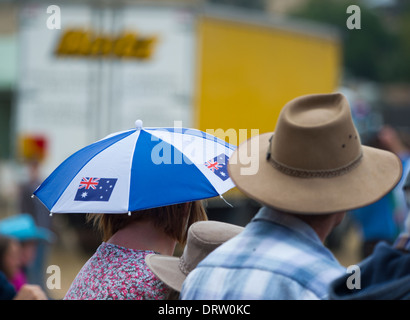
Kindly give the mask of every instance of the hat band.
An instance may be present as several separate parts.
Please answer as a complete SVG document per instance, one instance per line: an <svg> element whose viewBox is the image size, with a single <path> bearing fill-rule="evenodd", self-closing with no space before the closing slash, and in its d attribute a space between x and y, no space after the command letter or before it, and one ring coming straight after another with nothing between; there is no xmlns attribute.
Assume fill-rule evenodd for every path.
<svg viewBox="0 0 410 320"><path fill-rule="evenodd" d="M363 155L361 152L358 157L349 163L345 166L334 169L326 170L303 170L290 167L283 164L277 161L270 155L267 160L273 165L273 167L285 174L288 175L300 178L330 178L340 176L345 174L349 172L353 169L357 167L362 159Z"/></svg>
<svg viewBox="0 0 410 320"><path fill-rule="evenodd" d="M181 255L179 263L179 267L183 274L184 273L186 275L190 274L189 273L189 271L186 267L185 261L183 257Z"/></svg>

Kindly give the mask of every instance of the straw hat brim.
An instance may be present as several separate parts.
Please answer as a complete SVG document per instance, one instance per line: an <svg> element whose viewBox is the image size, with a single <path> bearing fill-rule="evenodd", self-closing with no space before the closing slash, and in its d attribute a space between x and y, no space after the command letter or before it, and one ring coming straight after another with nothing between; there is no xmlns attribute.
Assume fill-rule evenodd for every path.
<svg viewBox="0 0 410 320"><path fill-rule="evenodd" d="M248 196L262 204L282 211L303 214L320 214L342 212L347 211L368 205L380 199L395 187L400 180L402 172L401 160L391 152L365 146L362 147L363 156L359 164L349 172L335 177L317 178L303 178L291 176L278 170L267 160L266 155L273 132L253 137L241 144L231 157L228 167L229 174L239 190ZM241 159L249 159L251 156L251 164L257 162L259 167L256 173L248 175L241 174L241 170L248 168L250 163L241 163ZM259 143L259 149L255 156L247 154L255 142Z"/></svg>
<svg viewBox="0 0 410 320"><path fill-rule="evenodd" d="M156 254L150 254L145 257L146 263L155 275L168 286L175 290L179 292L181 291L183 283L187 276L181 271L179 267L180 259L176 257L162 255Z"/></svg>

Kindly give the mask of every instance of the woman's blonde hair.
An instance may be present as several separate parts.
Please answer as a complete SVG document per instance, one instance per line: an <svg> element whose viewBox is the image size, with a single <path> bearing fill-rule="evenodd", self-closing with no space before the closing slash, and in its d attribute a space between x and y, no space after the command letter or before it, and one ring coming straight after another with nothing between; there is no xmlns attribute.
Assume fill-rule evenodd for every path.
<svg viewBox="0 0 410 320"><path fill-rule="evenodd" d="M87 214L87 220L93 223L102 234L103 241L107 241L114 233L123 228L131 222L138 221L145 221L149 220L153 222L155 226L161 229L169 236L184 246L187 236L187 231L190 225L198 221L208 220L202 201L194 201L194 202L172 205L132 212L131 217L126 214Z"/></svg>

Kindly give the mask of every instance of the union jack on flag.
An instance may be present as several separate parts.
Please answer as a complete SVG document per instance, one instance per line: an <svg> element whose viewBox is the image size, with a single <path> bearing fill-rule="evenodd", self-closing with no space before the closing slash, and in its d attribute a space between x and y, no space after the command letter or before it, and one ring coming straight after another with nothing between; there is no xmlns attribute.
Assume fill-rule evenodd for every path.
<svg viewBox="0 0 410 320"><path fill-rule="evenodd" d="M76 201L109 201L110 198L116 183L118 179L114 178L103 178L83 177L79 184L77 192L74 199Z"/></svg>
<svg viewBox="0 0 410 320"><path fill-rule="evenodd" d="M225 154L221 154L209 160L204 163L205 166L221 179L224 181L228 179L229 175L227 169L228 159L229 159Z"/></svg>
<svg viewBox="0 0 410 320"><path fill-rule="evenodd" d="M100 178L82 178L78 189L80 189L84 188L87 190L90 188L94 189L95 191L97 184L98 186Z"/></svg>

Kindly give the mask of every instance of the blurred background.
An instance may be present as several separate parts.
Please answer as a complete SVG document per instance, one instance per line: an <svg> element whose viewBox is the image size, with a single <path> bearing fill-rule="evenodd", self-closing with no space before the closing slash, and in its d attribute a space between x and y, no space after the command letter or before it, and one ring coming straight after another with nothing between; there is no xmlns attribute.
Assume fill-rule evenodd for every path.
<svg viewBox="0 0 410 320"><path fill-rule="evenodd" d="M186 1L0 1L0 221L20 213L31 213L37 225L53 231L56 237L53 242L45 244L42 285L52 299L61 299L77 273L99 244L101 240L81 214L49 216L44 207L29 196L35 189L60 163L77 150L113 132L132 128L136 119L142 119L145 126L174 126L176 120L180 125L210 132L236 145L253 135L274 130L279 111L287 101L304 94L338 92L344 93L351 104L352 114L363 143L391 150L400 156L405 164L410 140L410 4L404 0L372 0L352 1L330 0L230 0ZM368 254L374 242L380 240L391 242L401 229L407 210L399 188L375 206L364 210L380 213L367 215L363 212L352 212L326 243L344 265L355 264ZM233 189L225 197L234 207L230 207L221 199L207 200L209 218L244 225L252 218L260 206ZM50 289L45 286L47 265L58 265L61 270L61 289ZM346 11L353 4L355 11Z"/></svg>

